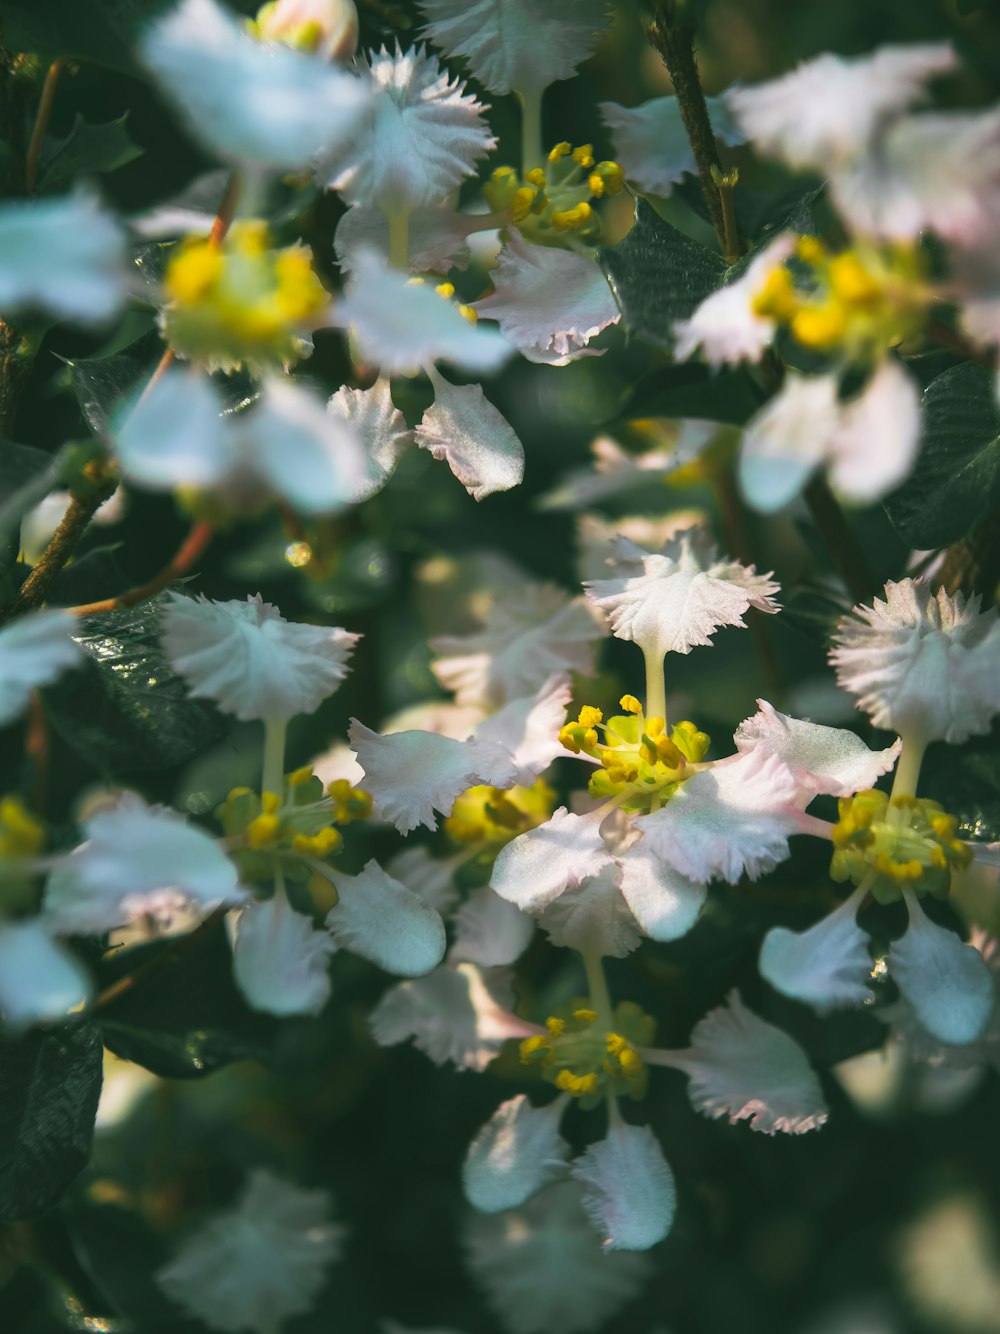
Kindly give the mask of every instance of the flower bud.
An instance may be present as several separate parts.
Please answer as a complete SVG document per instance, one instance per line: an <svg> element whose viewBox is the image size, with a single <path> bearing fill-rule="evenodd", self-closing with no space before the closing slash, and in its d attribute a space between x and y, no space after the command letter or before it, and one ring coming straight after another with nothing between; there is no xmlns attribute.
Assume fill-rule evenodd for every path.
<svg viewBox="0 0 1000 1334"><path fill-rule="evenodd" d="M271 0L259 10L256 18L248 23L252 34L261 42L278 42L297 49L320 55L332 61L346 62L354 56L358 41L358 14L353 0Z"/></svg>

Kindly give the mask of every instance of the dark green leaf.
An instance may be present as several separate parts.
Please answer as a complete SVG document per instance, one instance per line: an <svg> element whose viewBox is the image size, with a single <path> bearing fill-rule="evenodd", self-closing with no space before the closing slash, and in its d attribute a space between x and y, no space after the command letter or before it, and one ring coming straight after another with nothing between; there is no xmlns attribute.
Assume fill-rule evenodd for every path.
<svg viewBox="0 0 1000 1334"><path fill-rule="evenodd" d="M221 922L191 944L183 942L161 942L120 951L100 966L97 983L102 989L124 976L145 970L135 986L99 1010L106 1045L119 1056L142 1065L163 1077L198 1078L239 1059L267 1057L278 1025L274 1019L250 1009L233 981L230 951Z"/></svg>
<svg viewBox="0 0 1000 1334"><path fill-rule="evenodd" d="M920 794L939 801L959 822L960 832L965 838L989 842L1000 841L1000 736L995 728L993 735L973 738L959 746L937 745L930 751L923 767Z"/></svg>
<svg viewBox="0 0 1000 1334"><path fill-rule="evenodd" d="M90 662L64 676L44 694L55 730L96 768L107 770L148 771L183 763L218 739L226 726L213 706L190 698L183 683L170 666L159 644L159 613L165 594L133 608L87 618L77 637Z"/></svg>
<svg viewBox="0 0 1000 1334"><path fill-rule="evenodd" d="M102 1075L102 1046L97 1025L87 1022L47 1032L37 1031L0 1045L0 1222L37 1217L53 1206L89 1159Z"/></svg>
<svg viewBox="0 0 1000 1334"><path fill-rule="evenodd" d="M53 584L49 600L54 605L71 605L91 602L118 595L130 586L118 559L119 544L94 548L72 562L60 572Z"/></svg>
<svg viewBox="0 0 1000 1334"><path fill-rule="evenodd" d="M624 328L662 347L673 347L673 323L689 317L704 298L723 283L728 268L721 256L687 236L658 215L641 196L636 203L634 224L627 236L616 246L601 248L598 253L599 262L608 279L622 314Z"/></svg>
<svg viewBox="0 0 1000 1334"><path fill-rule="evenodd" d="M994 376L982 366L966 363L944 372L929 384L922 398L922 434L916 466L905 484L886 501L886 512L904 540L916 550L943 547L970 533L1000 501L1000 406L997 402Z"/></svg>
<svg viewBox="0 0 1000 1334"><path fill-rule="evenodd" d="M134 75L143 73L135 57L134 42L139 31L158 13L171 6L171 0L94 0L86 5L79 0L46 0L42 6L35 0L6 0L4 7L4 38L8 49L31 51L51 57L69 57L102 65Z"/></svg>
<svg viewBox="0 0 1000 1334"><path fill-rule="evenodd" d="M10 441L0 440L0 496L6 496L46 470L52 464L53 456L39 449Z"/></svg>
<svg viewBox="0 0 1000 1334"><path fill-rule="evenodd" d="M84 417L95 434L105 440L110 433L112 417L123 402L147 380L161 357L164 346L157 331L150 331L125 350L108 357L82 359L70 362L70 378Z"/></svg>
<svg viewBox="0 0 1000 1334"><path fill-rule="evenodd" d="M623 415L629 417L694 418L743 425L761 405L763 395L749 372L743 368L715 373L699 363L686 363L662 368L643 378L637 385Z"/></svg>
<svg viewBox="0 0 1000 1334"><path fill-rule="evenodd" d="M131 139L126 128L127 112L116 120L102 124L90 124L78 115L68 136L53 145L43 160L40 171L40 188L43 192L71 181L78 177L111 172L141 156L144 150Z"/></svg>

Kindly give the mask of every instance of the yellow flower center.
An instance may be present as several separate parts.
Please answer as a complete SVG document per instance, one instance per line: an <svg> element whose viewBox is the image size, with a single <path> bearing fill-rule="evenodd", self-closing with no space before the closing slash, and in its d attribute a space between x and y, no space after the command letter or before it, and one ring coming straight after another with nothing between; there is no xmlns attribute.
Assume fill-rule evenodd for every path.
<svg viewBox="0 0 1000 1334"><path fill-rule="evenodd" d="M972 859L971 851L957 836L957 821L936 802L907 796L890 797L885 793L869 788L839 802L839 819L832 832L834 850L830 875L837 881L851 880L856 885L868 876L870 892L880 904L900 899L903 887L944 899L949 894L953 869L964 869Z"/></svg>
<svg viewBox="0 0 1000 1334"><path fill-rule="evenodd" d="M647 1070L637 1048L647 1046L653 1041L655 1022L632 1002L624 1001L615 1008L612 1030L608 1030L598 1022L598 1013L583 999L577 998L560 1007L546 1021L547 1033L535 1035L520 1042L521 1063L537 1067L544 1078L588 1107L595 1105L605 1093L641 1099L646 1090Z"/></svg>
<svg viewBox="0 0 1000 1334"><path fill-rule="evenodd" d="M166 301L162 317L164 336L178 354L217 369L233 370L245 364L255 370L288 366L309 351L308 333L320 323L331 299L313 270L311 250L301 245L274 250L265 222L249 221L234 224L221 246L207 238L189 238L179 244L167 267L163 282Z"/></svg>
<svg viewBox="0 0 1000 1334"><path fill-rule="evenodd" d="M45 838L44 826L27 809L19 795L7 795L0 799L0 860L11 859L27 859L38 855L44 846Z"/></svg>
<svg viewBox="0 0 1000 1334"><path fill-rule="evenodd" d="M566 141L550 150L544 167L536 167L525 173L524 179L510 166L498 166L484 189L493 210L506 211L523 233L538 244L559 244L562 235L572 231L586 238L597 236L599 221L590 200L619 194L624 187L624 173L618 164L608 161L595 163L591 144L574 148Z"/></svg>
<svg viewBox="0 0 1000 1334"><path fill-rule="evenodd" d="M460 844L488 843L494 851L518 835L545 822L552 815L557 795L543 779L539 779L530 787L516 786L507 790L481 785L468 789L456 799L450 815L444 822L444 830L453 841Z"/></svg>

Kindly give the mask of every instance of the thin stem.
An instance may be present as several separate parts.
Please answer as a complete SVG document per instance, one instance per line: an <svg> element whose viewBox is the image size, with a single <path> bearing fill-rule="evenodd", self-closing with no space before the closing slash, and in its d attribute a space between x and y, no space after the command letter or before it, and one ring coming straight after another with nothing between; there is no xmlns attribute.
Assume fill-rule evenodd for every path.
<svg viewBox="0 0 1000 1334"><path fill-rule="evenodd" d="M582 951L581 956L586 975L589 997L598 1016L598 1025L606 1031L611 1031L613 1024L613 1012L601 955L595 951Z"/></svg>
<svg viewBox="0 0 1000 1334"><path fill-rule="evenodd" d="M234 169L229 178L208 238L211 244L220 246L233 222L245 184L244 176L238 169Z"/></svg>
<svg viewBox="0 0 1000 1334"><path fill-rule="evenodd" d="M389 262L392 267L408 273L409 265L409 228L410 210L405 209L386 211L389 230Z"/></svg>
<svg viewBox="0 0 1000 1334"><path fill-rule="evenodd" d="M685 129L694 155L710 219L724 254L727 248L726 229L720 193L713 177L713 169L721 168L716 142L700 82L694 52L694 25L678 18L676 0L661 0L655 7L653 20L648 29L649 40L663 60L671 77Z"/></svg>
<svg viewBox="0 0 1000 1334"><path fill-rule="evenodd" d="M4 544L24 515L38 504L46 497L58 481L63 468L65 451L61 450L53 456L44 470L12 494L0 508L0 545Z"/></svg>
<svg viewBox="0 0 1000 1334"><path fill-rule="evenodd" d="M921 768L928 741L919 733L910 732L903 735L901 751L897 762L890 799L903 796L910 797L915 796Z"/></svg>
<svg viewBox="0 0 1000 1334"><path fill-rule="evenodd" d="M739 179L739 171L734 168L730 173L723 173L717 168L712 168L712 180L718 189L722 211L724 232L723 239L723 255L728 262L732 263L744 252L735 215L734 191Z"/></svg>
<svg viewBox="0 0 1000 1334"><path fill-rule="evenodd" d="M283 786L285 745L287 722L284 718L266 718L264 721L265 731L262 776L262 791L281 794Z"/></svg>
<svg viewBox="0 0 1000 1334"><path fill-rule="evenodd" d="M215 530L211 523L203 520L193 524L185 540L167 565L150 581L118 595L102 600L74 606L66 609L75 616L82 617L114 611L133 606L149 599L187 572L203 553L214 535Z"/></svg>
<svg viewBox="0 0 1000 1334"><path fill-rule="evenodd" d="M865 603L875 590L875 581L864 555L839 504L825 480L816 475L805 488L804 497L834 565L856 602Z"/></svg>
<svg viewBox="0 0 1000 1334"><path fill-rule="evenodd" d="M543 166L544 160L541 113L542 92L538 90L527 93L517 92L522 114L522 140L521 167L522 175L533 168Z"/></svg>
<svg viewBox="0 0 1000 1334"><path fill-rule="evenodd" d="M11 615L25 612L41 604L45 599L54 581L69 559L98 508L114 491L114 483L97 489L85 498L73 497L41 557L19 591L10 611Z"/></svg>
<svg viewBox="0 0 1000 1334"><path fill-rule="evenodd" d="M665 682L663 666L664 660L662 656L644 649L646 688L644 715L647 719L653 717L666 718L665 693Z"/></svg>
<svg viewBox="0 0 1000 1334"><path fill-rule="evenodd" d="M58 58L50 65L46 75L26 157L26 186L29 194L35 193L40 157L60 78L66 62Z"/></svg>
<svg viewBox="0 0 1000 1334"><path fill-rule="evenodd" d="M98 995L92 1005L91 1010L101 1009L132 989L147 977L175 959L213 930L224 917L227 909L221 906L211 914L196 928L186 935L178 938L133 973L124 976L113 983Z"/></svg>

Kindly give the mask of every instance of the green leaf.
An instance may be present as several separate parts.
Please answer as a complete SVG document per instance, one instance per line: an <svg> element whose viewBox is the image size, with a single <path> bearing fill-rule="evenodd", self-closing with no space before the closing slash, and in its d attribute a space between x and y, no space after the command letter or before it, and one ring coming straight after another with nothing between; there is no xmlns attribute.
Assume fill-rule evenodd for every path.
<svg viewBox="0 0 1000 1334"><path fill-rule="evenodd" d="M1000 727L995 727L992 735L973 738L959 746L937 745L930 750L922 770L920 794L939 801L947 811L957 817L961 837L968 839L989 842L1000 841Z"/></svg>
<svg viewBox="0 0 1000 1334"><path fill-rule="evenodd" d="M180 677L173 671L159 644L159 614L166 595L161 593L155 600L130 608L87 618L76 637L90 661L80 668L66 674L44 694L50 717L59 734L98 770L149 771L181 764L219 739L226 725L212 705L190 698Z"/></svg>
<svg viewBox="0 0 1000 1334"><path fill-rule="evenodd" d="M944 547L970 533L1000 501L1000 407L996 399L994 375L981 366L967 362L944 372L930 383L922 398L922 431L918 458L909 479L886 502L886 513L904 540L916 550Z"/></svg>
<svg viewBox="0 0 1000 1334"><path fill-rule="evenodd" d="M94 63L141 77L145 73L135 57L134 44L139 31L158 14L171 7L172 0L78 0L46 0L42 6L35 0L6 0L4 7L4 41L9 50L34 52L51 58L68 57Z"/></svg>
<svg viewBox="0 0 1000 1334"><path fill-rule="evenodd" d="M268 1057L279 1025L275 1019L251 1010L237 988L232 975L231 957L224 928L220 923L190 944L182 940L155 943L120 951L105 961L98 970L97 985L102 989L129 974L143 973L134 986L98 1011L106 1045L119 1056L135 1062L162 1076L173 1078L199 1078L237 1060Z"/></svg>
<svg viewBox="0 0 1000 1334"><path fill-rule="evenodd" d="M661 368L640 380L623 413L624 417L696 418L742 426L761 406L763 394L746 368L713 372L700 363L685 363Z"/></svg>
<svg viewBox="0 0 1000 1334"><path fill-rule="evenodd" d="M616 246L600 248L597 255L621 311L624 328L664 348L672 348L674 340L672 330L675 322L689 317L705 297L722 285L727 274L727 265L721 256L686 235L660 217L645 199L639 197L636 202L634 224L627 236Z"/></svg>
<svg viewBox="0 0 1000 1334"><path fill-rule="evenodd" d="M103 124L90 124L78 114L68 136L52 145L41 164L39 187L44 192L79 177L112 172L143 155L144 150L131 139L126 128L127 112L117 119Z"/></svg>
<svg viewBox="0 0 1000 1334"><path fill-rule="evenodd" d="M34 1218L51 1209L89 1159L102 1076L102 1046L96 1025L88 1021L47 1032L37 1031L0 1045L0 1222Z"/></svg>
<svg viewBox="0 0 1000 1334"><path fill-rule="evenodd" d="M123 351L110 356L69 361L71 383L84 417L91 429L99 438L106 439L110 435L112 418L117 410L149 377L163 353L163 343L157 331L150 331Z"/></svg>

